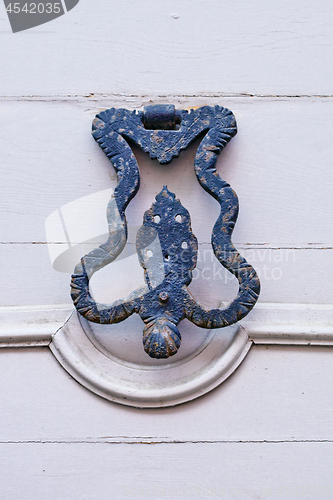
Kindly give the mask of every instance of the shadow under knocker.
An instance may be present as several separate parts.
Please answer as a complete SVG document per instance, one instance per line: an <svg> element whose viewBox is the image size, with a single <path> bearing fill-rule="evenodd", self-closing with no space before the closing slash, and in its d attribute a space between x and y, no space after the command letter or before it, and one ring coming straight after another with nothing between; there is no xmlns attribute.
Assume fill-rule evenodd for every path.
<svg viewBox="0 0 333 500"><path fill-rule="evenodd" d="M152 358L166 358L175 354L180 347L181 337L177 324L185 318L202 328L215 329L231 325L246 316L256 303L260 290L260 282L255 270L238 252L232 243L231 237L238 214L238 201L236 193L218 174L215 167L218 156L224 147L237 132L235 117L231 111L219 106L212 107L206 106L193 110L177 110L171 105L147 106L142 112L111 108L97 115L93 123L93 136L111 161L117 173L118 184L108 204L107 213L109 236L106 242L83 257L75 268L71 283L71 295L77 311L88 320L96 323L107 324L121 322L134 313L139 314L144 323L143 338L144 349ZM196 153L194 165L196 176L201 186L220 203L221 212L213 228L211 242L214 253L219 262L239 280L239 289L236 298L226 307L207 310L196 301L187 288L192 279L192 270L196 267L198 244L191 228L190 214L176 197L164 186L149 210L145 212L142 226L138 231L136 245L140 263L144 270L146 285L132 292L126 299L117 301L109 305L95 302L89 291L89 280L95 272L115 260L124 248L127 238L126 207L138 191L140 180L138 165L128 142L132 141L162 164L168 163L200 135L203 136Z"/></svg>

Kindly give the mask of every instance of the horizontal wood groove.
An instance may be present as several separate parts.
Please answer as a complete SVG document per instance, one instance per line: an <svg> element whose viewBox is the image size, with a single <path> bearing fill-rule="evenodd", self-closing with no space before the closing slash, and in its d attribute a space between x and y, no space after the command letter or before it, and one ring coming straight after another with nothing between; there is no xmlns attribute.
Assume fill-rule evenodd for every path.
<svg viewBox="0 0 333 500"><path fill-rule="evenodd" d="M313 439L296 440L290 439L282 440L284 439L268 440L179 440L155 438L144 438L128 438L124 439L118 438L94 438L63 440L16 440L0 441L0 445L3 444L115 444L146 445L185 444L263 444L308 443L333 443L333 440L325 439Z"/></svg>
<svg viewBox="0 0 333 500"><path fill-rule="evenodd" d="M118 101L123 105L127 105L129 101L125 99L133 100L140 99L146 100L150 103L155 100L166 101L164 100L201 99L239 98L264 99L333 99L333 94L274 94L240 93L220 93L177 94L130 94L108 93L69 94L21 95L0 95L0 101L32 101L36 102L65 101L111 101L109 100Z"/></svg>

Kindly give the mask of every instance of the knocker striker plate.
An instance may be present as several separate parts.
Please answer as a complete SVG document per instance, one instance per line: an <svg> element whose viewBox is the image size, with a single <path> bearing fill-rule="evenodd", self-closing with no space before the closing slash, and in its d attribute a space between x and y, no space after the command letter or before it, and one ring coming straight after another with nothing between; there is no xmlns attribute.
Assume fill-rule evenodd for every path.
<svg viewBox="0 0 333 500"><path fill-rule="evenodd" d="M219 176L215 167L218 156L225 146L237 132L235 118L231 111L219 106L211 107L205 106L195 110L177 110L171 105L147 106L143 112L111 108L97 115L93 123L93 136L110 160L116 170L118 182L107 208L109 236L106 242L83 257L74 270L71 283L71 295L78 313L89 322L104 324L121 323L134 313L139 315L144 324L143 333L144 350L152 358L167 358L176 354L182 343L178 325L185 318L198 327L212 330L224 328L234 324L247 315L257 301L260 289L259 279L254 269L238 252L231 242L231 237L238 214L238 199L230 185ZM208 310L195 300L188 290L197 259L198 242L191 228L190 214L172 192L163 184L152 205L144 214L142 226L137 233L136 246L139 261L144 273L145 285L135 290L125 299L117 301L109 305L95 302L89 291L89 281L95 272L114 261L124 248L127 240L127 223L124 211L139 189L140 177L138 165L129 144L134 143L162 164L168 164L192 143L199 135L202 139L195 155L194 169L197 179L202 188L219 202L221 210L213 228L211 242L215 256L222 265L239 280L239 289L236 298L227 306Z"/></svg>

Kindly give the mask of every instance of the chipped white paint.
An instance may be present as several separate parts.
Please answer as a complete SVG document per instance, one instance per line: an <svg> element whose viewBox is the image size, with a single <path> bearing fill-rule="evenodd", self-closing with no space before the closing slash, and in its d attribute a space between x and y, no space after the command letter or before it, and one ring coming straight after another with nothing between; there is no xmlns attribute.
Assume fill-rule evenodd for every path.
<svg viewBox="0 0 333 500"><path fill-rule="evenodd" d="M93 99L95 94L117 94L123 97L123 103L131 101L134 95L145 96L238 94L293 95L332 94L333 73L330 62L333 58L331 1L327 0L305 0L281 1L268 4L266 0L240 0L233 2L190 0L166 0L162 2L129 0L124 3L107 0L91 3L82 0L70 13L35 29L12 35L3 5L1 3L0 29L3 42L0 47L0 55L6 62L2 69L0 94L7 96L84 95Z"/></svg>

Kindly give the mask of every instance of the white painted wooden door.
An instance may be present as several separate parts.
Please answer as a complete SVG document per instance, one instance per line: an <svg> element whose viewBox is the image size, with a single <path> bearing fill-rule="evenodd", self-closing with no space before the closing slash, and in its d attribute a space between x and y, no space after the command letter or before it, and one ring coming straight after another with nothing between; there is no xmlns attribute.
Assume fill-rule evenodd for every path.
<svg viewBox="0 0 333 500"><path fill-rule="evenodd" d="M0 322L1 352L0 498L6 500L94 500L141 498L302 499L331 499L333 492L332 472L332 327L333 239L332 228L333 152L332 49L333 23L331 2L240 0L228 3L215 0L92 2L81 0L74 9L50 23L15 34L11 32L4 5L0 6L1 67L0 92L2 189ZM141 410L113 404L84 389L63 370L47 347L52 335L66 320L72 307L69 292L71 260L54 262L69 249L68 240L52 241L49 222L64 206L116 186L113 169L90 135L91 122L98 111L114 106L137 110L150 103L171 103L181 108L220 104L234 111L238 124L238 133L218 159L218 171L232 186L240 198L240 212L233 239L237 247L259 272L263 289L258 304L242 324L255 344L237 371L217 389L194 401L173 408ZM161 178L191 212L193 230L199 240L203 258L198 268L202 279L193 281L192 290L202 302L211 307L234 297L236 282L214 275L209 246L211 230L220 207L197 185L192 168L197 143L166 168L149 161L144 153L134 148L141 170L142 188L127 210L127 218L133 230L142 224L142 215L160 188ZM133 290L142 280L142 270L133 259L117 267L118 277L107 289L104 285L113 273L95 276L104 300L113 300ZM73 211L68 222L93 236L96 220L103 227L105 214L97 208L97 219Z"/></svg>

